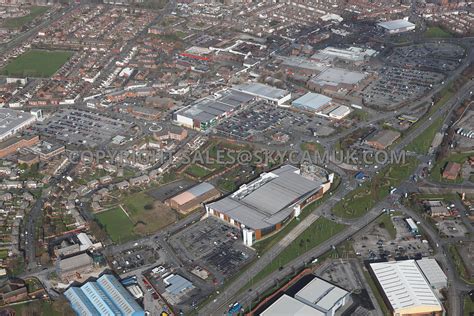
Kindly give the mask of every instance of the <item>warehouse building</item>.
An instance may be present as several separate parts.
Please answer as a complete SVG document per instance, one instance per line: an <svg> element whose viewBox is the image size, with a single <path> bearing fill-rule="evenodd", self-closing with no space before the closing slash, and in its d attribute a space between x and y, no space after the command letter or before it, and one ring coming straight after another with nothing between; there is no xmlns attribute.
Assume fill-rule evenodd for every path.
<svg viewBox="0 0 474 316"><path fill-rule="evenodd" d="M10 138L2 142L0 142L0 158L3 158L7 156L15 153L20 149L30 147L35 145L39 143L39 136L35 135L36 136L26 136L20 137Z"/></svg>
<svg viewBox="0 0 474 316"><path fill-rule="evenodd" d="M294 316L301 316L305 315L318 316L324 316L323 313L307 305L288 295L284 294L274 303L264 311L259 314L261 316L273 316L277 315Z"/></svg>
<svg viewBox="0 0 474 316"><path fill-rule="evenodd" d="M391 308L393 315L401 316L406 315L414 316L419 315L435 315L439 316L443 314L443 307L425 278L421 270L414 260L407 260L403 261L399 261L372 263L370 264L371 272L377 281L382 293L384 294L385 299Z"/></svg>
<svg viewBox="0 0 474 316"><path fill-rule="evenodd" d="M462 168L462 165L459 163L450 161L450 162L447 163L443 171L442 176L444 179L451 180L456 180Z"/></svg>
<svg viewBox="0 0 474 316"><path fill-rule="evenodd" d="M377 131L370 135L369 136L365 141L365 143L372 147L376 149L381 150L385 149L392 145L401 135L400 132L392 130L387 129L383 129L378 131Z"/></svg>
<svg viewBox="0 0 474 316"><path fill-rule="evenodd" d="M307 84L309 88L318 91L328 93L336 93L342 95L346 94L358 86L359 83L367 77L365 73L343 69L341 68L329 67L309 80Z"/></svg>
<svg viewBox="0 0 474 316"><path fill-rule="evenodd" d="M299 169L290 165L286 165L270 172L261 174L259 178L247 184L242 185L237 191L224 198L212 203L206 204L206 211L208 216L215 216L241 229L245 246L252 246L254 242L279 229L292 218L298 216L306 205L322 197L330 186L330 182L314 181L301 176Z"/></svg>
<svg viewBox="0 0 474 316"><path fill-rule="evenodd" d="M71 279L75 279L81 275L93 271L93 261L91 257L86 253L81 254L77 255L59 260L58 260L57 264L56 269L57 274L61 280L66 281Z"/></svg>
<svg viewBox="0 0 474 316"><path fill-rule="evenodd" d="M286 290L269 305L262 308L258 308L255 314L262 316L272 316L276 315L295 316L305 315L324 316L334 316L339 309L349 301L350 293L343 289L312 274L304 276Z"/></svg>
<svg viewBox="0 0 474 316"><path fill-rule="evenodd" d="M404 19L394 20L383 22L378 23L377 26L385 30L386 33L391 34L396 34L411 31L415 29L416 25L408 21L408 18Z"/></svg>
<svg viewBox="0 0 474 316"><path fill-rule="evenodd" d="M200 206L202 202L203 203L210 201L219 197L220 193L214 186L206 182L203 182L187 190L176 195L168 200L167 199L167 204L172 208L179 211L181 213L186 214Z"/></svg>
<svg viewBox="0 0 474 316"><path fill-rule="evenodd" d="M82 316L95 316L99 315L108 316L122 315L127 316L144 316L145 312L138 304L131 295L115 277L111 275L105 274L95 281L91 281L86 283L80 287L70 287L64 294L69 301L76 314Z"/></svg>
<svg viewBox="0 0 474 316"><path fill-rule="evenodd" d="M337 310L346 303L346 299L349 295L349 292L326 281L316 277L295 294L295 298L319 311L323 312L323 315L331 316L334 315Z"/></svg>
<svg viewBox="0 0 474 316"><path fill-rule="evenodd" d="M436 260L432 258L423 258L416 261L419 268L432 288L436 289L447 288L447 277L444 272L441 268Z"/></svg>
<svg viewBox="0 0 474 316"><path fill-rule="evenodd" d="M213 126L217 125L221 119L231 116L233 112L242 106L249 103L254 97L248 94L239 92L234 90L226 90L198 100L180 110L176 111L173 115L174 122L185 127L195 129L200 131L204 131Z"/></svg>
<svg viewBox="0 0 474 316"><path fill-rule="evenodd" d="M358 47L340 48L332 47L328 47L323 49L312 55L311 59L323 62L332 62L335 58L356 63L362 62L376 55L377 51L371 49L367 49Z"/></svg>
<svg viewBox="0 0 474 316"><path fill-rule="evenodd" d="M166 292L167 292L172 295L178 296L185 292L190 290L194 288L194 285L188 280L180 275L176 274L171 274L162 280L165 283L166 287Z"/></svg>
<svg viewBox="0 0 474 316"><path fill-rule="evenodd" d="M0 108L0 141L2 141L29 127L36 121L36 117L32 114L21 111L14 110L6 108Z"/></svg>
<svg viewBox="0 0 474 316"><path fill-rule="evenodd" d="M321 94L309 92L297 99L292 102L292 105L296 107L304 110L313 112L318 111L327 106L332 102L332 98L326 96Z"/></svg>
<svg viewBox="0 0 474 316"><path fill-rule="evenodd" d="M312 112L318 115L328 118L339 120L347 116L351 112L349 107L333 103L331 98L324 95L310 92L309 92L297 99L292 102L292 105L297 108L305 111Z"/></svg>
<svg viewBox="0 0 474 316"><path fill-rule="evenodd" d="M291 99L291 94L289 91L277 88L267 85L259 83L246 83L248 84L243 84L232 87L232 90L247 94L257 98L266 100L280 106Z"/></svg>
<svg viewBox="0 0 474 316"><path fill-rule="evenodd" d="M340 105L332 102L332 98L326 96L318 93L309 92L304 95L293 101L292 105L296 108L305 111L311 112L317 115L332 119L340 120L347 116L352 111L348 107L344 105Z"/></svg>

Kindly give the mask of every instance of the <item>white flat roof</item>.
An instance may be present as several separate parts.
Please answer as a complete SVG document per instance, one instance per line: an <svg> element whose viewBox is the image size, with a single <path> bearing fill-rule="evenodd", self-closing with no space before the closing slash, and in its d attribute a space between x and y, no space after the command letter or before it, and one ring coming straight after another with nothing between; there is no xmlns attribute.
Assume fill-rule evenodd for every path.
<svg viewBox="0 0 474 316"><path fill-rule="evenodd" d="M264 311L259 315L264 316L324 316L324 313L301 302L285 294L276 301Z"/></svg>
<svg viewBox="0 0 474 316"><path fill-rule="evenodd" d="M384 28L388 30L394 30L402 28L414 27L416 25L404 19L398 19L400 20L395 20L383 22L378 23L377 25Z"/></svg>
<svg viewBox="0 0 474 316"><path fill-rule="evenodd" d="M316 277L299 291L295 295L296 298L309 302L317 308L322 310L327 311L331 310L334 306L338 302L345 297L348 293L347 291L332 284L326 281Z"/></svg>
<svg viewBox="0 0 474 316"><path fill-rule="evenodd" d="M422 309L437 310L441 311L442 307L439 301L433 292L430 286L424 277L414 260L407 260L403 261L386 262L376 263L371 263L370 265L377 279L392 307L395 311L399 310Z"/></svg>
<svg viewBox="0 0 474 316"><path fill-rule="evenodd" d="M271 100L278 100L287 96L291 93L286 90L273 87L268 85L255 82L250 83L242 84L231 87L233 91L234 90L249 94L255 96Z"/></svg>
<svg viewBox="0 0 474 316"><path fill-rule="evenodd" d="M328 67L327 69L322 72L311 79L311 81L317 84L324 85L329 85L336 86L340 84L347 84L352 85L357 83L365 78L367 75L361 72L347 70L345 69L332 67Z"/></svg>

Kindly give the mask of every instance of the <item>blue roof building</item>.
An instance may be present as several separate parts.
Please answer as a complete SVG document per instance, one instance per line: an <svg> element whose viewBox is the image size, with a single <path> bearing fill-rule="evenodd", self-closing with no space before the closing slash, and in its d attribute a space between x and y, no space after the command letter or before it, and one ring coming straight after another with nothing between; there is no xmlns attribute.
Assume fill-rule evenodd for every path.
<svg viewBox="0 0 474 316"><path fill-rule="evenodd" d="M94 305L87 297L81 289L76 287L70 287L65 293L66 298L68 299L75 312L79 315L95 315L99 316L100 315L94 306Z"/></svg>
<svg viewBox="0 0 474 316"><path fill-rule="evenodd" d="M167 285L166 290L168 292L174 295L178 295L186 290L194 288L193 284L182 276L175 274L171 274L163 280L166 285Z"/></svg>
<svg viewBox="0 0 474 316"><path fill-rule="evenodd" d="M120 283L113 275L102 275L96 282L88 282L80 287L71 287L64 293L77 315L82 316L145 316L144 311L131 295Z"/></svg>

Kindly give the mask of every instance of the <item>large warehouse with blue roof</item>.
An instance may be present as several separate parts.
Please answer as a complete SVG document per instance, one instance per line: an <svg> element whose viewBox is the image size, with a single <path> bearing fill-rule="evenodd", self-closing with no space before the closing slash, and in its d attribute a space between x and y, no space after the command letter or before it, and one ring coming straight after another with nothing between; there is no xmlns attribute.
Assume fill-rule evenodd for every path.
<svg viewBox="0 0 474 316"><path fill-rule="evenodd" d="M69 301L73 309L77 315L82 316L144 316L145 312L129 293L113 275L104 274L96 281L91 281L86 283L80 287L70 287L64 294Z"/></svg>

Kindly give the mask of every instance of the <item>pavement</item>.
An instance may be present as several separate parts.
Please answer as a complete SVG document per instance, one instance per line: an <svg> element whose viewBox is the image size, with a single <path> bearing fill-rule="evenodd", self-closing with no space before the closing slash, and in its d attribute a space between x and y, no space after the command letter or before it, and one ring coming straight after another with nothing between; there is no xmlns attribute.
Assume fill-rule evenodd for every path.
<svg viewBox="0 0 474 316"><path fill-rule="evenodd" d="M311 214L297 225L290 233L263 255L248 269L234 281L225 288L215 299L204 306L199 311L199 315L221 315L226 314L229 305L238 302L245 307L250 306L257 293L262 293L269 288L275 285L275 280L281 279L296 269L303 266L314 258L320 256L329 250L331 246L337 245L345 240L364 227L373 220L381 213L381 209L390 207L391 203L389 196L371 210L343 231L302 255L292 261L282 269L275 271L259 282L252 286L252 290L241 292L244 288L260 271L277 257L280 252L294 240L322 214L329 213L338 200L348 194L352 190L342 188L323 205L319 207ZM417 126L395 146L394 151L399 151L403 149L430 126L434 120L441 116L449 117L452 111L466 98L470 96L474 86L474 79L464 85L448 102L433 113L430 118ZM460 303L459 296L456 295L459 284L453 283L450 287L450 298L457 302L451 305L452 315L458 315ZM474 60L474 52L470 51L466 60L467 64ZM347 177L343 177L342 183L350 181ZM451 273L455 273L451 267Z"/></svg>
<svg viewBox="0 0 474 316"><path fill-rule="evenodd" d="M252 283L253 278L276 258L284 249L321 216L330 216L333 206L356 187L355 182L347 176L343 170L334 163L330 163L328 167L341 173L342 184L327 201L302 220L283 238L238 277L222 290L218 296L200 309L199 314L204 315L225 315L229 305L237 301L244 306L249 306L255 297L257 292L261 293L275 285L275 280L279 280L325 253L333 246L340 244L375 220L381 213L381 209L390 207L391 203L389 198L384 199L362 217L356 220L346 220L335 218L336 221L351 224L340 233L333 236L324 242L296 258L280 269L272 273L257 283ZM447 243L439 238L436 232L431 230L422 221L422 226L431 240L440 245L440 250L436 255L447 272L450 281L449 292L451 315L462 315L461 293L469 289L457 276L453 264L446 251ZM200 219L201 214L194 213L177 223L156 234L134 241L119 245L111 245L106 248L106 253L115 253L125 249L133 247L134 243L155 245L159 243L177 266L183 265L166 241L168 236ZM458 106L463 99L469 96L474 87L474 80L471 80L458 90L454 96L448 102L433 113L428 120L424 121L415 128L395 146L394 151L402 150L419 135L430 126L433 121L442 116L448 117L454 108ZM36 275L45 276L51 269L39 271L36 265L36 258L34 234L37 221L41 214L43 204L48 195L44 194L36 202L31 211L25 229L27 245L25 249L29 275ZM327 149L332 149L335 141L346 136L363 125L375 123L398 114L392 112L377 114L373 120L361 123L343 133L322 140L323 146ZM404 111L408 112L418 105L431 100L432 96L444 87L439 87L426 96L420 99ZM450 77L454 78L474 60L474 53L472 50L465 59L465 63ZM52 179L50 185L54 186L62 176L67 174L70 170L66 169L61 175ZM404 210L416 220L418 215L409 210ZM146 270L149 266L144 267L131 273L138 274ZM244 287L250 282L251 286L251 292ZM87 213L86 209L81 209L81 213ZM166 11L170 11L171 5ZM34 28L35 32L40 28Z"/></svg>

